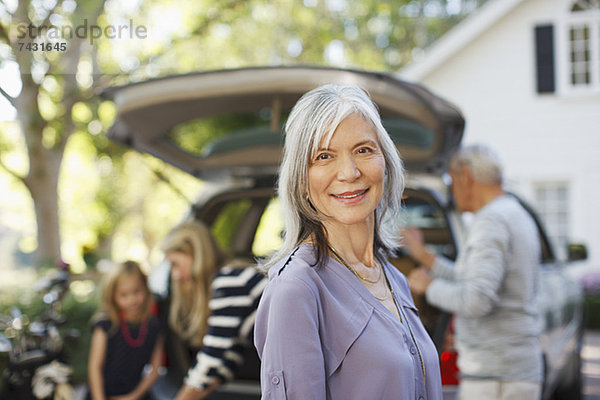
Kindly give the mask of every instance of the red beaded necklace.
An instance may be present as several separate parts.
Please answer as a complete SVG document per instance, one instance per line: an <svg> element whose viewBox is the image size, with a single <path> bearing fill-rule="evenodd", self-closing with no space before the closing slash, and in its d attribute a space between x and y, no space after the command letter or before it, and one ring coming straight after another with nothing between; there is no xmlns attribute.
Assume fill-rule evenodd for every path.
<svg viewBox="0 0 600 400"><path fill-rule="evenodd" d="M121 316L120 321L120 329L126 343L131 347L139 347L143 345L145 341L148 331L148 318L145 318L141 324L138 336L135 340L132 338L127 322L123 316Z"/></svg>

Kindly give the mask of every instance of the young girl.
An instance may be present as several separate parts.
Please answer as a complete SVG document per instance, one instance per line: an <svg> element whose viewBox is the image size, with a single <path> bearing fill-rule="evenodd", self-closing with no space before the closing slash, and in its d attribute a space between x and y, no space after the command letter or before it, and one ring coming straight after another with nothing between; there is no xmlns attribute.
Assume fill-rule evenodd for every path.
<svg viewBox="0 0 600 400"><path fill-rule="evenodd" d="M163 336L159 319L151 314L152 297L148 287L146 277L136 262L128 261L114 266L104 277L100 310L94 319L95 323L91 343L88 365L88 375L91 399L96 400L114 399L125 400L144 399L148 391L158 377L158 370L162 363ZM144 371L146 364L151 364L151 371Z"/></svg>

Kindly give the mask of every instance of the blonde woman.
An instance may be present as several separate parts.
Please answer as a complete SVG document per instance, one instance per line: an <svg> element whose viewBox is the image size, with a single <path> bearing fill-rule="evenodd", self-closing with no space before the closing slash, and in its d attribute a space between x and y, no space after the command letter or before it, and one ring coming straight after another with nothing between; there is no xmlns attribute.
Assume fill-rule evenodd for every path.
<svg viewBox="0 0 600 400"><path fill-rule="evenodd" d="M250 264L234 260L228 260L225 254L217 245L210 231L203 223L195 221L183 223L173 228L163 241L162 248L171 267L170 305L168 307L168 325L171 331L184 341L196 358L184 379L184 384L177 395L177 400L198 399L204 398L219 386L234 377L243 357L243 352L252 347L252 333L256 308L266 281L265 277L253 268L245 268Z"/></svg>

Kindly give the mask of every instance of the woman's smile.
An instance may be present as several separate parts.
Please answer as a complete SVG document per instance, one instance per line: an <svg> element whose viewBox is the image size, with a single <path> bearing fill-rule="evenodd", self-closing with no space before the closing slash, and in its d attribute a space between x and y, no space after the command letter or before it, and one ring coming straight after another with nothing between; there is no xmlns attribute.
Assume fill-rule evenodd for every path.
<svg viewBox="0 0 600 400"><path fill-rule="evenodd" d="M332 194L331 196L341 203L347 205L355 204L361 202L365 198L367 193L369 189L363 189L365 190L350 191L338 194Z"/></svg>

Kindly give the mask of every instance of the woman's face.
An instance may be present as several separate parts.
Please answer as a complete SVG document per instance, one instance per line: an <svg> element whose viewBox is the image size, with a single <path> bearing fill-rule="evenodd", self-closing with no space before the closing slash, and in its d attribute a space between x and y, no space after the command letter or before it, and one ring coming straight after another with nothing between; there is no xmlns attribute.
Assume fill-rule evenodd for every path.
<svg viewBox="0 0 600 400"><path fill-rule="evenodd" d="M368 121L358 114L351 114L339 124L333 135L328 148L321 144L316 154L311 161L308 170L308 176L309 196L312 203L317 210L329 217L324 223L337 223L345 225L350 225L364 222L372 216L382 196L384 188L385 161L374 126Z"/></svg>
<svg viewBox="0 0 600 400"><path fill-rule="evenodd" d="M171 252L167 252L165 258L170 262L171 266L170 272L172 281L181 284L187 283L192 281L192 272L193 256L189 254L179 251L175 251Z"/></svg>

